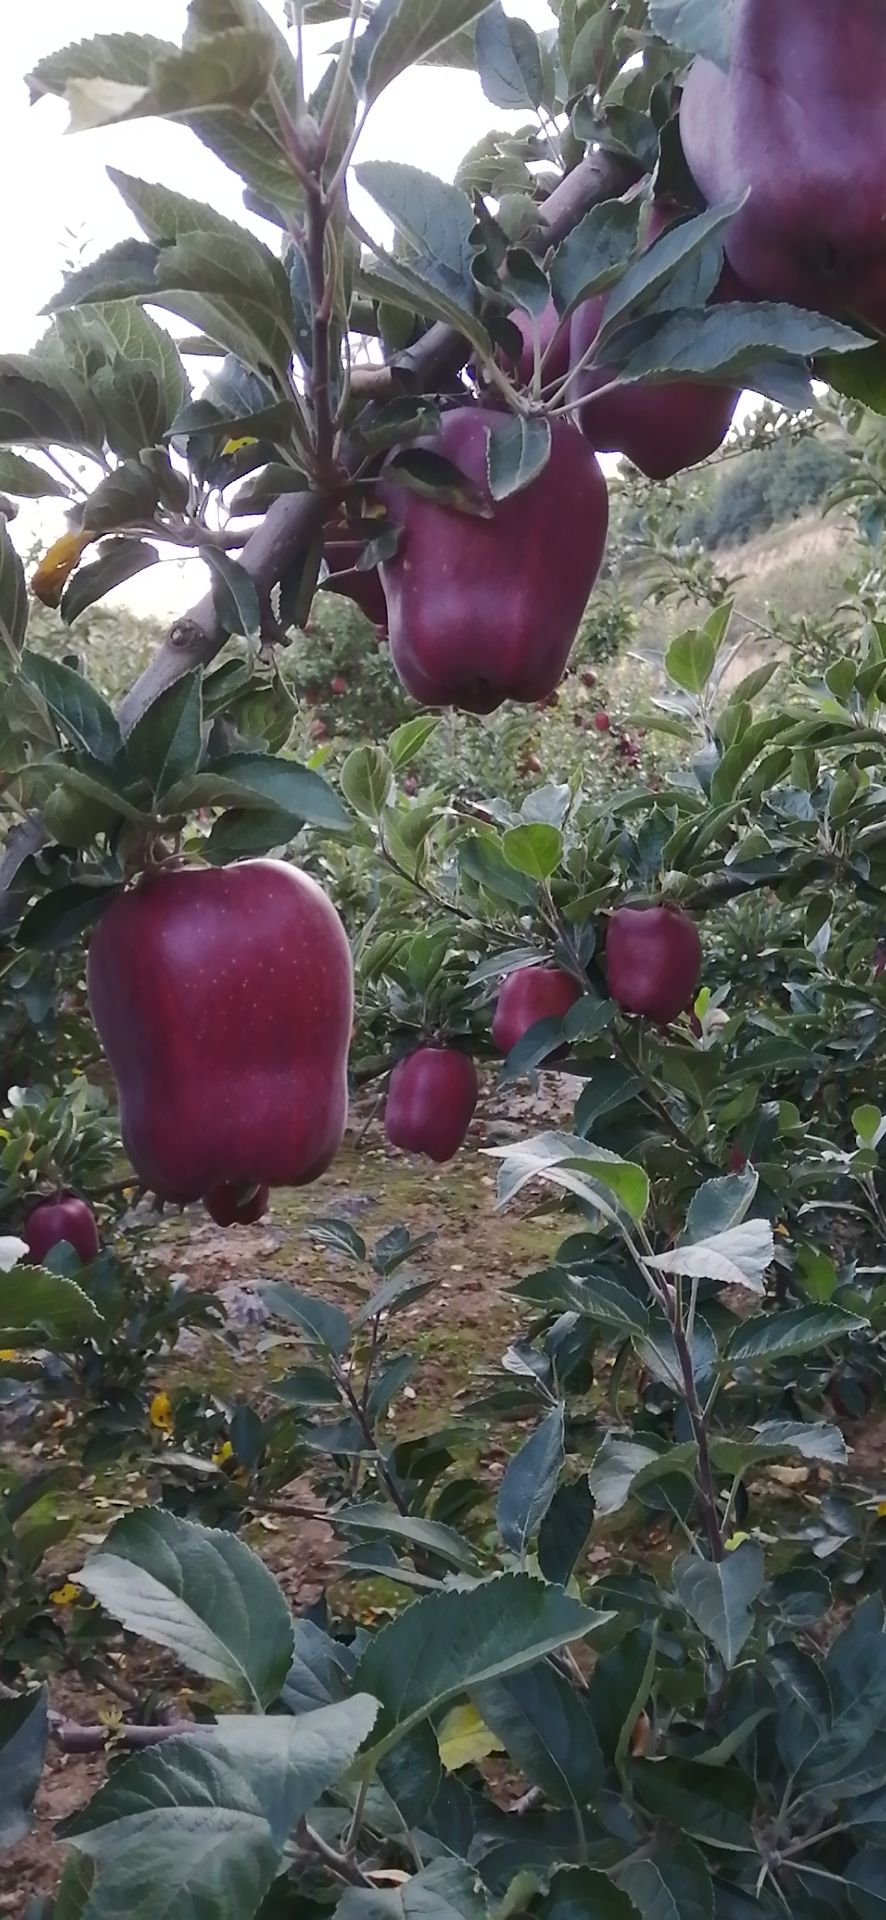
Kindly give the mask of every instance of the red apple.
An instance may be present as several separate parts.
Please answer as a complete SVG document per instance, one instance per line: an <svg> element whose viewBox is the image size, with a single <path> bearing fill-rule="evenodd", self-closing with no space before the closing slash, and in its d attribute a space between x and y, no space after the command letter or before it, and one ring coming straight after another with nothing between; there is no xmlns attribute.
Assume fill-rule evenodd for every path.
<svg viewBox="0 0 886 1920"><path fill-rule="evenodd" d="M317 1178L329 1166L342 1140L347 1108L347 1058L352 1016L352 970L349 943L336 911L312 878L277 860L251 860L222 869L188 868L145 877L113 900L92 937L86 975L92 1015L118 1084L123 1142L140 1180L160 1196L182 1204L222 1187L297 1186Z"/></svg>
<svg viewBox="0 0 886 1920"><path fill-rule="evenodd" d="M397 1063L390 1077L385 1113L385 1133L391 1144L411 1153L422 1153L440 1164L453 1158L464 1141L478 1100L478 1075L471 1057L452 1048L427 1046L419 1049Z"/></svg>
<svg viewBox="0 0 886 1920"><path fill-rule="evenodd" d="M549 1018L562 1019L581 996L581 987L573 977L554 965L521 968L507 976L500 990L492 1025L493 1044L506 1056L530 1028L539 1021Z"/></svg>
<svg viewBox="0 0 886 1920"><path fill-rule="evenodd" d="M509 699L531 704L553 693L561 677L604 555L608 515L607 487L595 458L581 434L567 420L553 420L551 460L527 487L494 504L490 496L487 466L489 433L512 428L511 418L477 406L457 408L445 415L438 435L417 445L445 457L465 474L488 505L488 517L466 513L395 485L395 469L381 482L380 494L390 516L403 529L397 551L380 569L388 608L392 661L405 688L428 706L451 705L484 714Z"/></svg>
<svg viewBox="0 0 886 1920"><path fill-rule="evenodd" d="M331 681L331 690L334 695L341 696L347 693L348 689L348 681L343 675L334 675Z"/></svg>
<svg viewBox="0 0 886 1920"><path fill-rule="evenodd" d="M581 674L581 680L583 685L588 688L592 688L596 686L598 677L595 671L591 669L584 669Z"/></svg>
<svg viewBox="0 0 886 1920"><path fill-rule="evenodd" d="M569 322L561 322L554 303L550 300L540 319L539 325L542 360L542 387L549 387L564 379L569 371ZM507 317L519 332L523 344L519 359L514 369L517 383L525 387L530 385L534 370L533 321L524 309L514 308Z"/></svg>
<svg viewBox="0 0 886 1920"><path fill-rule="evenodd" d="M611 720L609 715L604 709L594 714L594 725L597 730L602 733L606 733L610 731L611 725Z"/></svg>
<svg viewBox="0 0 886 1920"><path fill-rule="evenodd" d="M64 1194L57 1198L42 1201L29 1213L22 1232L33 1262L42 1263L53 1248L64 1242L71 1246L81 1262L87 1264L98 1256L100 1245L95 1215L86 1201L72 1194Z"/></svg>
<svg viewBox="0 0 886 1920"><path fill-rule="evenodd" d="M782 301L849 318L860 315L881 331L886 325L886 118L886 12L879 0L736 0L732 16L729 73L704 60L695 61L686 80L680 114L682 142L689 167L707 203L721 205L749 194L727 230L724 243L729 260L753 299Z"/></svg>
<svg viewBox="0 0 886 1920"><path fill-rule="evenodd" d="M269 1200L269 1189L266 1185L247 1188L225 1183L204 1196L204 1205L211 1218L219 1225L226 1228L237 1224L248 1225L256 1223L267 1211Z"/></svg>
<svg viewBox="0 0 886 1920"><path fill-rule="evenodd" d="M610 918L606 939L606 966L610 996L626 1011L644 1016L663 1026L675 1019L693 1000L700 980L703 955L696 924L678 907L666 905L642 907L619 907Z"/></svg>
<svg viewBox="0 0 886 1920"><path fill-rule="evenodd" d="M597 452L621 453L651 479L663 480L710 457L720 447L730 427L739 397L738 391L719 385L684 380L665 383L638 382L614 388L597 399L588 397L578 416L583 431ZM592 347L602 323L607 299L603 294L581 304L572 317L570 336L570 362L574 368ZM579 373L570 387L570 397L590 396L613 382L615 370L590 364ZM680 210L668 203L657 203L651 210L647 233L649 245L671 225ZM741 296L732 276L726 271L713 298L715 302Z"/></svg>

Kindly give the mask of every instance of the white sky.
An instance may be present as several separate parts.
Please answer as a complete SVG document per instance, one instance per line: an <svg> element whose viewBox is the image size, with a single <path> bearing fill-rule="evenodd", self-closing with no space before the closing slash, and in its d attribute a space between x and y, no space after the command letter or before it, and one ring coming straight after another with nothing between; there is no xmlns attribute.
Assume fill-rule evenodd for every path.
<svg viewBox="0 0 886 1920"><path fill-rule="evenodd" d="M31 109L23 77L44 54L100 32L146 32L178 42L185 24L187 0L79 0L0 0L3 17L3 61L0 73L0 235L5 266L0 305L0 351L28 351L44 325L39 311L60 285L73 234L90 259L135 229L132 218L105 175L108 164L175 187L253 225L242 206L242 185L186 129L151 120L70 136L65 133L68 115L64 102L44 99ZM404 159L450 179L462 155L488 128L526 121L488 105L475 75L436 69L410 72L392 85L373 109L357 156ZM141 609L164 613L184 607L203 590L201 563L174 563L140 577L113 596ZM64 527L60 509L22 510L17 531L52 536ZM540 27L554 24L546 0L506 0L506 7ZM337 39L335 27L313 29L310 42L319 55ZM282 24L285 0L264 0L269 12Z"/></svg>

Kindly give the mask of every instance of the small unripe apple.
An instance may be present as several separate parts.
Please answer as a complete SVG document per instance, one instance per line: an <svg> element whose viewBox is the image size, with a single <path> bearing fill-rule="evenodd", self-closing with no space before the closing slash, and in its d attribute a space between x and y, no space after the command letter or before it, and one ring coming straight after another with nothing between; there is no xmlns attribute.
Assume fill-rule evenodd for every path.
<svg viewBox="0 0 886 1920"><path fill-rule="evenodd" d="M686 913L674 905L618 908L610 919L606 939L606 966L610 995L625 1011L644 1016L663 1026L669 1024L694 1000L701 974L703 953L696 925Z"/></svg>
<svg viewBox="0 0 886 1920"><path fill-rule="evenodd" d="M59 1243L67 1242L85 1265L97 1257L100 1247L97 1225L93 1211L86 1201L68 1193L58 1198L42 1201L31 1211L25 1223L23 1234L32 1260L40 1264Z"/></svg>
<svg viewBox="0 0 886 1920"><path fill-rule="evenodd" d="M385 1113L385 1133L390 1143L412 1154L423 1154L440 1164L452 1159L464 1142L476 1107L479 1089L476 1068L471 1057L452 1048L427 1046L419 1049L397 1063L390 1077Z"/></svg>
<svg viewBox="0 0 886 1920"><path fill-rule="evenodd" d="M573 977L554 965L522 968L507 976L500 990L492 1025L493 1044L505 1055L509 1054L526 1032L538 1022L548 1018L562 1019L581 996L581 987Z"/></svg>
<svg viewBox="0 0 886 1920"><path fill-rule="evenodd" d="M597 730L602 733L606 733L610 731L611 725L611 720L609 715L604 709L594 714L594 725Z"/></svg>
<svg viewBox="0 0 886 1920"><path fill-rule="evenodd" d="M269 1188L265 1185L250 1187L230 1183L221 1185L208 1193L204 1199L204 1205L211 1218L219 1225L226 1228L235 1225L252 1225L266 1213L269 1201Z"/></svg>

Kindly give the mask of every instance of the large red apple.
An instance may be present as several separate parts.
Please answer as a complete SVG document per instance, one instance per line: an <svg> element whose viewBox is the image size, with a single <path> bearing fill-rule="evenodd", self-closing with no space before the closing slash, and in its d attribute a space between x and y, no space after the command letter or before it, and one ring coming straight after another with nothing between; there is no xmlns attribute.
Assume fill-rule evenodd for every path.
<svg viewBox="0 0 886 1920"><path fill-rule="evenodd" d="M401 682L414 697L429 706L449 705L488 714L508 699L530 704L548 696L560 680L604 555L608 516L607 489L595 457L580 433L566 419L552 422L551 460L527 487L496 504L490 497L487 466L489 432L512 427L511 418L477 406L459 408L445 415L439 435L418 444L441 454L464 473L489 505L489 517L468 514L396 486L393 475L381 482L380 493L389 514L403 528L397 551L380 569L388 610L392 658Z"/></svg>
<svg viewBox="0 0 886 1920"><path fill-rule="evenodd" d="M606 967L610 996L626 1011L647 1017L663 1026L671 1022L693 1001L699 984L703 958L702 947L695 923L679 908L667 905L617 909L610 919L606 939Z"/></svg>
<svg viewBox="0 0 886 1920"><path fill-rule="evenodd" d="M113 901L91 939L87 975L91 1012L118 1084L123 1142L141 1181L162 1197L184 1203L225 1187L302 1185L327 1169L341 1142L347 1110L346 1067L352 1015L352 970L349 943L335 909L312 878L277 860L253 860L222 869L190 868L145 877Z"/></svg>
<svg viewBox="0 0 886 1920"><path fill-rule="evenodd" d="M385 1113L385 1133L390 1143L408 1152L426 1155L440 1164L453 1158L465 1139L478 1099L478 1078L473 1060L467 1055L451 1048L427 1046L419 1049L397 1063L390 1077Z"/></svg>
<svg viewBox="0 0 886 1920"><path fill-rule="evenodd" d="M225 1184L204 1195L204 1206L215 1223L225 1228L235 1225L250 1225L256 1223L266 1213L269 1201L269 1187L257 1186L251 1189Z"/></svg>
<svg viewBox="0 0 886 1920"><path fill-rule="evenodd" d="M492 1027L492 1036L495 1046L506 1056L536 1022L549 1018L562 1019L581 996L581 987L573 977L555 966L526 967L510 974L504 981L498 997Z"/></svg>
<svg viewBox="0 0 886 1920"><path fill-rule="evenodd" d="M53 1248L64 1242L70 1245L82 1263L87 1264L98 1256L100 1245L95 1215L86 1201L71 1193L39 1202L28 1215L22 1232L32 1260L37 1263L44 1261Z"/></svg>
<svg viewBox="0 0 886 1920"><path fill-rule="evenodd" d="M591 362L574 376L569 395L586 399L578 415L582 430L597 452L622 454L652 480L664 480L707 459L723 444L740 396L734 388L683 380L666 383L638 382L614 387L615 369L595 366ZM586 300L573 314L570 332L570 363L576 369L593 347L605 313L606 295ZM671 204L657 204L651 211L647 232L649 245L672 225L677 211ZM740 296L733 276L726 272L713 298L716 302Z"/></svg>
<svg viewBox="0 0 886 1920"><path fill-rule="evenodd" d="M683 147L692 174L708 203L721 205L751 192L724 237L727 256L752 298L787 302L844 317L861 316L881 330L886 325L886 10L879 0L734 0L729 73L706 61L696 60L686 81L680 117Z"/></svg>

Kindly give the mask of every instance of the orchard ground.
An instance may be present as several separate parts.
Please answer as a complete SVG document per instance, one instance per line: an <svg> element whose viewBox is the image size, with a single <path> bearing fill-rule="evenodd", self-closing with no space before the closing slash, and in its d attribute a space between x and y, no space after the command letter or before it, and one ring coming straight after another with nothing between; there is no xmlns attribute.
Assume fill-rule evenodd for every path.
<svg viewBox="0 0 886 1920"><path fill-rule="evenodd" d="M344 1146L331 1171L305 1192L278 1192L261 1224L225 1232L215 1227L199 1206L162 1215L152 1249L160 1266L195 1289L208 1289L222 1302L236 1344L226 1346L223 1334L186 1334L151 1384L171 1398L195 1382L229 1408L242 1398L260 1406L269 1381L284 1369L281 1351L268 1346L268 1321L256 1289L260 1279L284 1279L345 1306L354 1303L343 1258L312 1242L308 1223L324 1216L347 1218L370 1238L403 1221L415 1236L430 1229L435 1237L409 1264L434 1283L431 1292L404 1313L404 1334L420 1365L387 1421L389 1437L406 1438L445 1422L463 1406L521 1329L521 1314L505 1288L545 1263L562 1220L557 1202L496 1210L494 1165L478 1150L565 1120L574 1100L574 1083L562 1075L540 1074L534 1087L500 1090L493 1072L484 1074L479 1110L463 1153L441 1170L387 1148L373 1097L357 1099ZM342 1545L329 1524L278 1511L258 1516L243 1533L272 1568L297 1616L311 1612L323 1599L366 1622L380 1622L409 1597L398 1585L363 1578L356 1590L336 1568ZM4 1859L0 1914L20 1915L29 1896L55 1889L65 1852L53 1829L87 1801L106 1775L104 1756L61 1753L51 1745L30 1836ZM60 1591L114 1515L150 1497L151 1478L175 1449L175 1434L155 1430L146 1472L107 1467L85 1478L66 1500L78 1526L51 1560ZM118 1635L112 1650L114 1672L144 1700L158 1697L176 1720L217 1703L214 1688L178 1667L166 1652ZM825 1470L799 1466L770 1467L763 1477L771 1536L814 1511L831 1478ZM74 1663L52 1685L52 1709L81 1727L106 1723L111 1743L120 1700L105 1685L82 1676ZM493 1493L502 1475L510 1438L519 1445L525 1422L493 1435L468 1421L458 1467L480 1465ZM853 1435L853 1479L878 1490L886 1436L886 1415L858 1426ZM665 1565L674 1548L665 1520L651 1512L629 1544L637 1565ZM504 1806L519 1799L523 1785L494 1757L483 1763ZM45 1465L65 1457L66 1428L62 1420L37 1442ZM605 1539L590 1547L585 1563L592 1576L605 1572L611 1558ZM318 1506L317 1492L306 1479L288 1488L288 1497Z"/></svg>

